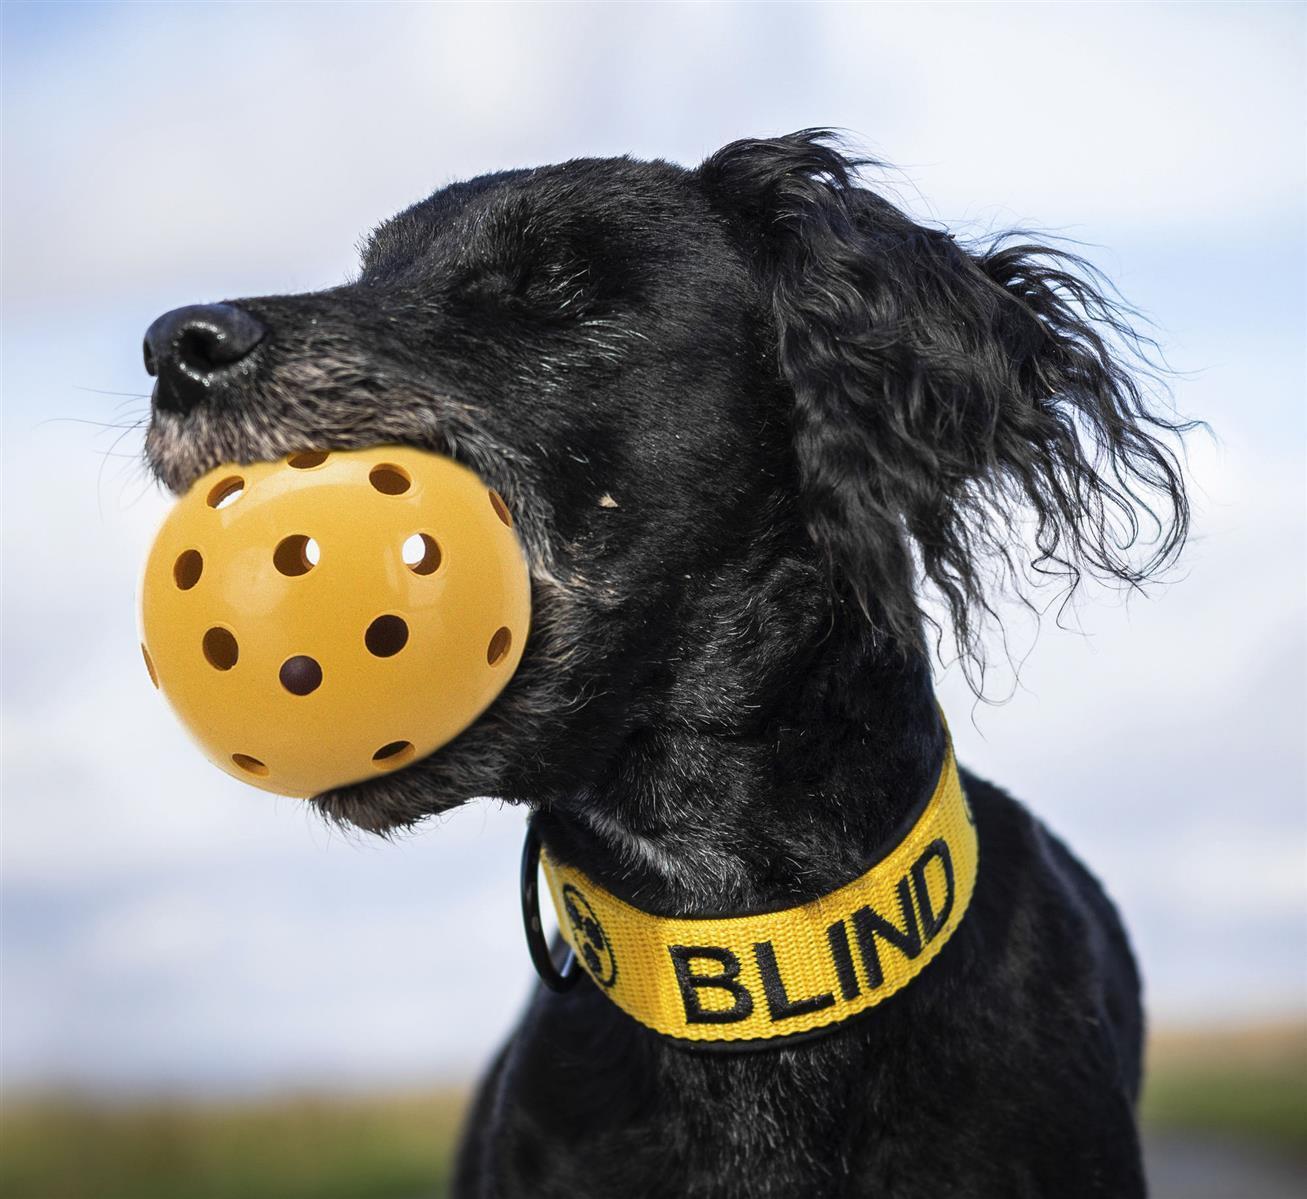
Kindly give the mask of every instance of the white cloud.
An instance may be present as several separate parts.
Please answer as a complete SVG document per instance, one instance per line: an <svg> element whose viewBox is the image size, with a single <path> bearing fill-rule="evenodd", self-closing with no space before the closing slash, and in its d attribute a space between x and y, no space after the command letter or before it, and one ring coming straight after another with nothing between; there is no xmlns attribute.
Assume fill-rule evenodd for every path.
<svg viewBox="0 0 1307 1199"><path fill-rule="evenodd" d="M354 241L372 224L452 177L583 154L631 152L692 162L729 139L817 124L843 125L902 167L941 217L1067 225L1097 238L1133 229L1157 236L1261 236L1268 222L1297 223L1301 190L1299 26L1292 11L1061 6L470 6L302 9L291 6L124 8L86 26L77 43L53 42L7 61L6 290L24 302L147 291L160 302L322 286L352 269Z"/></svg>

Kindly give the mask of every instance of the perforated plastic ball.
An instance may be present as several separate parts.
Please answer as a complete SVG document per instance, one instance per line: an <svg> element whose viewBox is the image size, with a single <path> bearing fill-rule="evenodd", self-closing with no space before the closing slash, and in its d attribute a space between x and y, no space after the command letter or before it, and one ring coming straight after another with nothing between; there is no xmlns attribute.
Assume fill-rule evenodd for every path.
<svg viewBox="0 0 1307 1199"><path fill-rule="evenodd" d="M196 482L165 519L149 554L141 590L142 649L150 676L208 757L229 774L268 791L303 797L393 771L451 741L487 708L517 669L530 625L528 569L505 502L470 470L442 456L398 446L361 451L300 453L275 463L219 467Z"/></svg>

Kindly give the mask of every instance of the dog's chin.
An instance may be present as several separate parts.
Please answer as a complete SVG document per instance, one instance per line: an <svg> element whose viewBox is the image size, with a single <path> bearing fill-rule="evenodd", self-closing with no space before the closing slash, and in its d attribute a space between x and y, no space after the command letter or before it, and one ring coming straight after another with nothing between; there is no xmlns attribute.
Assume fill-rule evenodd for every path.
<svg viewBox="0 0 1307 1199"><path fill-rule="evenodd" d="M156 412L146 433L144 451L147 466L156 479L175 495L183 495L196 480L208 471L224 463L248 463L258 460L272 460L284 451L279 440L262 433L256 436L239 421L231 419L217 419L202 410L183 416L167 412Z"/></svg>
<svg viewBox="0 0 1307 1199"><path fill-rule="evenodd" d="M326 449L349 451L368 448L380 444L406 443L437 452L450 452L445 437L432 433L420 441L397 432L355 423L348 428L307 434L269 414L243 407L233 412L215 415L203 409L181 416L165 412L155 414L146 433L144 451L145 462L152 475L174 495L183 495L198 478L219 465L270 462L300 451Z"/></svg>
<svg viewBox="0 0 1307 1199"><path fill-rule="evenodd" d="M325 817L333 823L384 836L410 828L424 819L452 810L465 802L467 796L453 793L437 781L438 771L434 771L424 762L417 762L382 778L367 780L327 791L312 797L310 803Z"/></svg>

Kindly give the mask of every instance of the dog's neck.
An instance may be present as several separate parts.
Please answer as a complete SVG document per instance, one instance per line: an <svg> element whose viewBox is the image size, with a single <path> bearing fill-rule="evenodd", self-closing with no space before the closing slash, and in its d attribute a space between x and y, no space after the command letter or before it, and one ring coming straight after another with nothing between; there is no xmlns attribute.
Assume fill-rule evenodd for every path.
<svg viewBox="0 0 1307 1199"><path fill-rule="evenodd" d="M601 780L564 796L540 813L540 830L550 848L621 897L649 911L672 915L745 911L782 902L799 902L832 890L863 871L899 823L936 781L944 738L925 655L884 644L871 635L861 614L844 613L827 633L795 658L795 670L745 728L689 727L676 721L652 722L634 730Z"/></svg>

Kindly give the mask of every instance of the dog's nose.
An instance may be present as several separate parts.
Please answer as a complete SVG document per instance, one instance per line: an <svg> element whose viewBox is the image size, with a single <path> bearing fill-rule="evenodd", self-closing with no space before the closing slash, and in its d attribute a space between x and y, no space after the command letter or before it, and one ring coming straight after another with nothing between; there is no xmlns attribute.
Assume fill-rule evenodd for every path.
<svg viewBox="0 0 1307 1199"><path fill-rule="evenodd" d="M243 309L231 304L189 305L169 311L155 320L145 334L144 345L145 370L159 380L155 393L155 406L180 413L187 412L205 399L222 380L231 367L245 358L264 337L266 330L256 318Z"/></svg>

